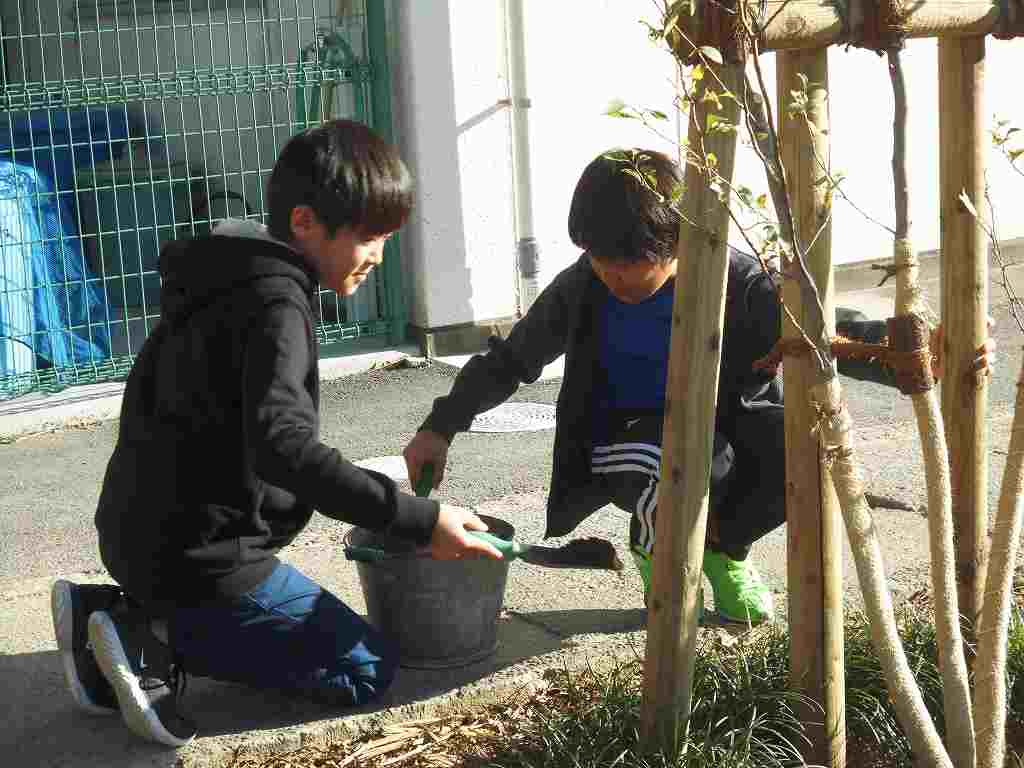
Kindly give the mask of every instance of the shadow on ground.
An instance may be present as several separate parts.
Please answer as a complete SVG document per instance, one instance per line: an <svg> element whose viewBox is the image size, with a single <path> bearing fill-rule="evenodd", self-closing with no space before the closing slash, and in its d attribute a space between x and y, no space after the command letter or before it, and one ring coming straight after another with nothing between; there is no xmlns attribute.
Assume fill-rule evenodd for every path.
<svg viewBox="0 0 1024 768"><path fill-rule="evenodd" d="M643 610L562 610L520 615L509 612L498 622L499 648L491 658L457 669L437 670L402 669L392 689L378 703L356 710L334 709L275 692L259 691L228 683L190 678L185 699L187 709L201 727L195 748L207 754L221 752L254 737L268 738L308 728L320 722L427 701L484 681L501 684L503 678L510 680L528 669L531 661L563 648L567 639L573 635L615 634L643 628ZM79 712L65 689L59 654L55 651L0 656L0 687L7 692L0 707L0 754L4 755L4 764L14 767L91 766L118 768L141 766L176 766L179 756L176 751L141 740L127 729L119 716L95 717Z"/></svg>

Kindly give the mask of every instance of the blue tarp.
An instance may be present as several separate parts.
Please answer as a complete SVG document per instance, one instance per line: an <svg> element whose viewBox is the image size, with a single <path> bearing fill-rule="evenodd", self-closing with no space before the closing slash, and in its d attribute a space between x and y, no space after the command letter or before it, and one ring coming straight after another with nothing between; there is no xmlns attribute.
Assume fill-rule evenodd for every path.
<svg viewBox="0 0 1024 768"><path fill-rule="evenodd" d="M9 113L6 120L0 120L0 375L25 373L36 368L40 360L58 369L78 363L98 362L110 356L107 309L97 280L84 260L77 224L74 184L75 169L119 157L127 146L127 137L144 133L144 124L120 110L96 109L37 110Z"/></svg>
<svg viewBox="0 0 1024 768"><path fill-rule="evenodd" d="M134 117L130 119L124 109L91 108L83 109L32 110L10 113L9 119L0 119L0 157L33 167L40 173L52 179L56 190L61 193L74 191L74 173L76 167L85 167L120 156L127 145L129 135L143 135L144 125Z"/></svg>
<svg viewBox="0 0 1024 768"><path fill-rule="evenodd" d="M105 324L107 311L96 282L86 266L66 196L57 197L50 179L28 166L0 159L0 375L25 373L34 369L38 358L57 368L89 362L100 362L110 355L109 335Z"/></svg>

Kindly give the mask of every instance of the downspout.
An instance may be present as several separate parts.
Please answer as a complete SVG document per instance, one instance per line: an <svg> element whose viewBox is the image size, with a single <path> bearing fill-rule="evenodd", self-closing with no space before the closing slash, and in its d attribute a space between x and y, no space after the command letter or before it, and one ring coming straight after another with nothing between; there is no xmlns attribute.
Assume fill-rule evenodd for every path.
<svg viewBox="0 0 1024 768"><path fill-rule="evenodd" d="M539 292L539 249L534 230L530 154L528 110L531 106L527 86L523 0L504 0L507 61L511 114L513 200L519 287L519 310L522 315L529 309Z"/></svg>

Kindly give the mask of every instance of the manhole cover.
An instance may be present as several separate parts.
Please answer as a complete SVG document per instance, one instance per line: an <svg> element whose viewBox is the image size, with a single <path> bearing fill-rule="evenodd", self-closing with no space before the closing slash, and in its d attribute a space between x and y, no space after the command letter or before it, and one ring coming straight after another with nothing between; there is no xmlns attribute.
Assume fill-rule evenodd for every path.
<svg viewBox="0 0 1024 768"><path fill-rule="evenodd" d="M548 404L516 402L505 403L478 415L472 422L469 431L485 433L499 433L546 430L555 428L555 406Z"/></svg>
<svg viewBox="0 0 1024 768"><path fill-rule="evenodd" d="M374 470L387 476L397 482L404 481L408 479L407 467L403 456L380 456L366 459L354 462L356 466L366 469Z"/></svg>

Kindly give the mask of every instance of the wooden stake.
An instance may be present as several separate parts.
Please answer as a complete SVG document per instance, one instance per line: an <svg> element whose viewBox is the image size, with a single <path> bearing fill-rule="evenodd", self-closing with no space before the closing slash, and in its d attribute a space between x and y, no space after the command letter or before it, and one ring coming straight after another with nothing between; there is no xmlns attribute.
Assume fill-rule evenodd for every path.
<svg viewBox="0 0 1024 768"><path fill-rule="evenodd" d="M820 704L825 714L823 726L808 730L813 745L805 757L809 762L837 766L845 766L845 715L841 546L844 528L833 484L825 469L817 435L812 432L816 419L806 393L822 379L807 357L786 357L783 368L785 390L788 394L785 411L789 614L792 686ZM823 50L780 53L777 57L780 155L787 173L797 239L804 244L815 244L807 251L807 266L822 296L827 331L834 331L833 286L827 185L819 182L829 161L827 52ZM788 119L785 108L793 91L801 88L798 73L810 81L808 114L814 136L802 118ZM782 289L785 302L803 328L813 308L804 305L797 281L787 278ZM790 320L783 317L783 337L800 335ZM807 712L803 718L806 723L821 722L821 712Z"/></svg>
<svg viewBox="0 0 1024 768"><path fill-rule="evenodd" d="M641 713L641 737L649 749L673 751L689 720L708 499L728 263L728 211L700 168L690 163L685 169L682 211L666 399L652 585L649 603L644 689ZM705 133L707 113L715 107L703 98L707 90L739 92L743 76L741 67L709 65L698 85L689 117L689 148L716 156L717 173L727 183L731 182L737 138L736 131ZM732 126L739 122L736 100L724 97L717 115Z"/></svg>
<svg viewBox="0 0 1024 768"><path fill-rule="evenodd" d="M884 28L886 24L899 25L899 33L908 38L922 38L942 36L977 37L1001 30L1004 34L1024 34L1024 14L1018 13L1010 18L1000 19L1000 4L991 0L920 0L904 7L885 0L852 0L843 4L823 3L819 0L764 0L758 16L764 26L759 37L759 48L762 52L774 50L821 49L833 44L852 43L882 48L886 47L886 36L895 36L896 30ZM688 56L694 45L728 46L733 38L731 29L735 16L717 0L694 0L695 13L680 13L677 22L686 32L686 37L669 35L667 40L684 56ZM719 15L719 22L694 25L691 20L709 13Z"/></svg>
<svg viewBox="0 0 1024 768"><path fill-rule="evenodd" d="M985 195L986 117L984 110L984 78L985 38L979 38L939 39L940 195L942 286L941 312L944 329L944 375L941 385L941 402L950 456L953 511L960 613L974 626L980 616L987 558L988 490L987 378L969 370L976 351L988 335L988 237L967 207L959 201L964 191L980 216L988 218ZM974 635L969 627L964 640L973 643Z"/></svg>

